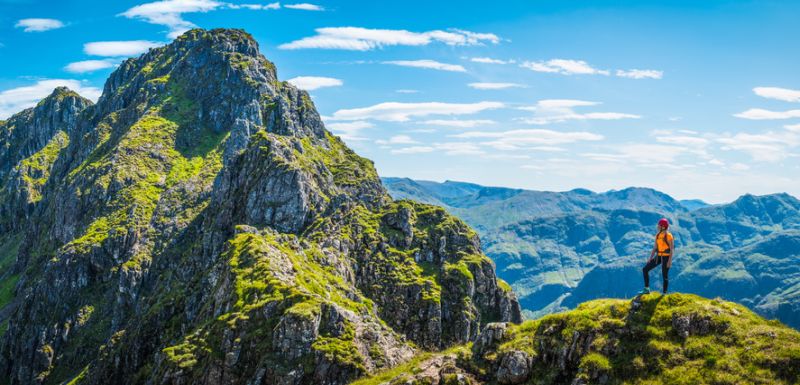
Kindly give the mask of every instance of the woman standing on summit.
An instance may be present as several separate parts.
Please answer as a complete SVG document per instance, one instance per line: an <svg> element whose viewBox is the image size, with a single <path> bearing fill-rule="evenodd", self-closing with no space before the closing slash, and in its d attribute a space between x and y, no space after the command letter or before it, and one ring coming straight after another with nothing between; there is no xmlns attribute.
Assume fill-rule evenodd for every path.
<svg viewBox="0 0 800 385"><path fill-rule="evenodd" d="M668 271L671 266L674 253L674 242L673 235L667 231L670 222L665 218L661 218L658 223L658 232L656 236L655 244L651 252L650 258L642 270L644 278L644 288L639 294L646 294L650 293L649 282L649 271L661 264L663 283L663 293L666 294L668 289Z"/></svg>

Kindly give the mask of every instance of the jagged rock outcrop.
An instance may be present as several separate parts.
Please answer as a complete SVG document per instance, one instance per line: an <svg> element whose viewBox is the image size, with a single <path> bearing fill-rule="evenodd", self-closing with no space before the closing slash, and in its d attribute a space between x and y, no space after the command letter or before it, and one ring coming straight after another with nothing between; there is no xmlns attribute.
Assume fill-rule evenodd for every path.
<svg viewBox="0 0 800 385"><path fill-rule="evenodd" d="M75 380L81 383L240 384L340 384L406 362L421 349L442 349L474 340L489 321L521 322L519 306L509 287L496 279L493 263L482 254L476 233L438 207L390 199L369 160L360 157L327 131L307 93L279 80L274 66L258 52L257 44L247 33L237 30L191 30L167 45L122 63L109 78L97 104L91 106L76 97L62 100L63 117L51 126L25 123L28 130L50 130L49 139L32 143L11 162L18 164L31 157L47 158L47 173L40 173L36 202L26 209L27 220L17 221L19 213L8 210L11 225L0 237L4 250L1 274L16 277L3 281L15 294L12 306L0 303L8 323L0 341L0 377L12 384L53 383ZM36 108L7 121L38 121Z"/></svg>

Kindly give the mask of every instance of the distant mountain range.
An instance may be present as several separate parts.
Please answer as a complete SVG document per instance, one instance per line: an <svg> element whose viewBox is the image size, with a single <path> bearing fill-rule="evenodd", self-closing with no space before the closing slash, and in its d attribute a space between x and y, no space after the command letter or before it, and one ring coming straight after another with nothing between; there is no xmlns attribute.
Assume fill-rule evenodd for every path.
<svg viewBox="0 0 800 385"><path fill-rule="evenodd" d="M630 188L600 193L579 189L563 192L532 191L448 181L442 183L401 178L383 178L383 183L395 199L411 199L443 206L479 231L486 254L496 261L498 275L512 285L527 316L532 317L573 307L586 300L605 297L629 297L642 288L641 269L651 249L657 220L661 217L669 217L675 239L677 252L670 274L671 290L696 293L705 296L717 296L745 304L764 316L777 318L795 328L800 327L800 200L786 193L761 196L745 195L728 204L711 205L699 200L678 201L666 194L648 188ZM652 287L660 288L660 269L651 272Z"/></svg>

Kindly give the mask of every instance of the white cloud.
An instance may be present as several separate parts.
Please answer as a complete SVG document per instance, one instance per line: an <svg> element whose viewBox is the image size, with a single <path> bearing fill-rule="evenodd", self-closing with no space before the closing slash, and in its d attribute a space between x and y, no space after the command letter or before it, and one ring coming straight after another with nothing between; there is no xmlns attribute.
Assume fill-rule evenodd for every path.
<svg viewBox="0 0 800 385"><path fill-rule="evenodd" d="M281 7L279 2L272 2L274 3L262 4L226 4L232 9L241 9L241 8L253 10L277 10Z"/></svg>
<svg viewBox="0 0 800 385"><path fill-rule="evenodd" d="M301 89L310 90L315 90L320 88L340 86L344 83L339 79L327 77L301 76L286 80L290 83Z"/></svg>
<svg viewBox="0 0 800 385"><path fill-rule="evenodd" d="M419 91L418 90L408 89L399 89L395 91L396 93L407 94L412 94L419 93Z"/></svg>
<svg viewBox="0 0 800 385"><path fill-rule="evenodd" d="M776 111L754 108L740 113L734 114L735 117L752 120L776 120L796 118L800 117L800 109L781 111Z"/></svg>
<svg viewBox="0 0 800 385"><path fill-rule="evenodd" d="M356 131L361 129L374 127L373 124L366 121L352 121L350 122L340 122L330 123L326 125L329 129L345 131Z"/></svg>
<svg viewBox="0 0 800 385"><path fill-rule="evenodd" d="M133 7L118 15L128 18L135 19L140 19L151 24L162 25L169 28L169 37L173 39L196 25L182 18L182 14L186 13L207 12L215 10L226 5L225 3L211 0L164 0L138 5Z"/></svg>
<svg viewBox="0 0 800 385"><path fill-rule="evenodd" d="M602 135L586 132L566 132L543 129L520 129L500 132L488 131L470 131L449 136L456 138L463 139L492 139L492 140L481 143L499 150L515 150L528 149L539 146L550 146L562 144L572 143L580 141L598 141L604 139Z"/></svg>
<svg viewBox="0 0 800 385"><path fill-rule="evenodd" d="M440 151L444 152L445 155L478 155L486 153L476 144L469 142L447 142L443 143L437 143L436 148Z"/></svg>
<svg viewBox="0 0 800 385"><path fill-rule="evenodd" d="M429 125L463 128L471 128L484 125L488 125L496 123L495 121L491 120L482 119L474 120L454 120L456 119L448 120L435 119L433 120L428 120L419 122L419 123Z"/></svg>
<svg viewBox="0 0 800 385"><path fill-rule="evenodd" d="M357 27L328 27L315 29L316 35L279 45L279 49L335 49L364 51L382 47L402 45L407 46L420 46L427 45L433 42L439 42L449 45L463 46L470 45L479 45L485 42L496 44L500 39L496 35L489 33L477 33L455 29L447 31L437 30L419 33L405 30L377 29L372 29Z"/></svg>
<svg viewBox="0 0 800 385"><path fill-rule="evenodd" d="M800 133L800 124L795 124L791 125L785 125L784 128L790 131Z"/></svg>
<svg viewBox="0 0 800 385"><path fill-rule="evenodd" d="M160 44L156 42L143 40L134 40L132 41L106 41L92 42L84 44L84 52L89 55L113 57L126 56L133 56L141 54L151 48L158 47Z"/></svg>
<svg viewBox="0 0 800 385"><path fill-rule="evenodd" d="M316 11L322 11L325 9L324 8L318 5L307 3L298 3L296 4L287 4L283 6L286 8L299 10Z"/></svg>
<svg viewBox="0 0 800 385"><path fill-rule="evenodd" d="M433 60L423 59L425 60L409 60L387 61L381 62L384 64L388 64L401 66L421 68L455 72L466 72L466 70L463 66L438 62Z"/></svg>
<svg viewBox="0 0 800 385"><path fill-rule="evenodd" d="M656 137L657 141L662 143L678 145L683 145L697 147L702 147L706 146L709 142L709 140L701 137L693 136L672 135L668 136Z"/></svg>
<svg viewBox="0 0 800 385"><path fill-rule="evenodd" d="M495 59L487 57L474 57L469 59L471 60L469 61L474 62L488 64L512 64L516 62L513 60L505 60Z"/></svg>
<svg viewBox="0 0 800 385"><path fill-rule="evenodd" d="M791 155L790 150L795 147L800 146L800 136L793 132L770 132L762 134L738 133L734 135L729 135L716 138L716 141L723 145L722 150L736 150L748 153L755 161L776 162L785 159Z"/></svg>
<svg viewBox="0 0 800 385"><path fill-rule="evenodd" d="M358 135L361 130L374 127L372 123L365 121L352 121L348 122L342 122L326 123L326 127L344 139L353 141L366 140L366 138L358 136Z"/></svg>
<svg viewBox="0 0 800 385"><path fill-rule="evenodd" d="M546 99L538 101L536 106L530 107L523 107L520 109L535 111L539 109L556 109L577 107L584 106L591 106L601 104L598 102L588 101L568 99Z"/></svg>
<svg viewBox="0 0 800 385"><path fill-rule="evenodd" d="M43 18L28 18L19 20L15 25L16 28L24 28L23 31L26 32L42 32L46 31L60 28L64 27L64 23L59 20L55 19Z"/></svg>
<svg viewBox="0 0 800 385"><path fill-rule="evenodd" d="M387 102L374 105L369 107L350 109L342 109L335 112L330 120L363 120L370 119L386 121L407 121L412 117L417 117L433 115L459 115L472 114L487 110L502 108L505 104L498 102L483 101L475 103L454 103L432 102L413 103Z"/></svg>
<svg viewBox="0 0 800 385"><path fill-rule="evenodd" d="M113 68L117 63L117 61L112 59L105 59L103 60L88 60L69 63L64 69L69 72L76 73L83 73L90 72L102 69Z"/></svg>
<svg viewBox="0 0 800 385"><path fill-rule="evenodd" d="M531 61L525 61L519 66L537 72L558 73L566 75L580 74L595 75L593 74L608 75L611 73L607 70L602 70L594 68L586 62L581 60L556 59L552 59L547 61L539 61L535 62Z"/></svg>
<svg viewBox="0 0 800 385"><path fill-rule="evenodd" d="M606 120L637 119L642 116L627 113L609 112L600 112L578 113L573 110L574 107L594 106L601 103L596 102L579 100L563 99L552 99L548 100L542 100L533 106L519 107L520 110L530 111L534 112L534 117L519 119L526 123L539 125L563 122L571 120Z"/></svg>
<svg viewBox="0 0 800 385"><path fill-rule="evenodd" d="M376 140L375 143L381 145L404 144L414 144L419 143L407 135L396 135L387 140Z"/></svg>
<svg viewBox="0 0 800 385"><path fill-rule="evenodd" d="M519 88L525 88L526 86L522 84L514 83L502 83L480 82L470 83L469 82L468 86L475 89L484 90L494 90L512 88L518 87Z"/></svg>
<svg viewBox="0 0 800 385"><path fill-rule="evenodd" d="M4 119L22 110L36 105L36 103L53 92L56 87L64 86L91 100L96 101L99 97L102 91L98 88L86 85L85 83L78 80L66 79L47 79L38 81L34 84L5 90L0 92L0 119Z"/></svg>
<svg viewBox="0 0 800 385"><path fill-rule="evenodd" d="M789 102L800 102L800 90L796 90L774 87L757 87L752 90L757 95L766 98L774 99Z"/></svg>
<svg viewBox="0 0 800 385"><path fill-rule="evenodd" d="M428 146L413 146L397 149L390 150L392 154L410 154L427 153L434 152L435 148Z"/></svg>
<svg viewBox="0 0 800 385"><path fill-rule="evenodd" d="M599 161L616 162L624 163L628 164L632 162L641 166L654 167L660 167L674 169L688 168L688 164L676 162L677 157L689 152L688 148L671 145L647 143L628 143L614 147L615 152L609 153L586 153L581 155L585 157Z"/></svg>
<svg viewBox="0 0 800 385"><path fill-rule="evenodd" d="M737 171L745 171L750 169L750 166L747 165L742 163L735 163L730 166L731 171L732 170Z"/></svg>
<svg viewBox="0 0 800 385"><path fill-rule="evenodd" d="M648 70L632 69L630 70L616 70L616 76L621 77L636 79L661 79L663 76L663 71L655 70Z"/></svg>
<svg viewBox="0 0 800 385"><path fill-rule="evenodd" d="M486 153L477 144L469 142L444 142L440 143L433 143L432 145L422 146L413 146L396 149L389 151L393 154L411 154L437 152L446 155L481 155ZM381 141L385 144L389 142ZM417 142L408 142L412 144ZM402 142L394 142L398 144ZM393 137L395 140L397 137ZM405 140L407 138L401 138Z"/></svg>

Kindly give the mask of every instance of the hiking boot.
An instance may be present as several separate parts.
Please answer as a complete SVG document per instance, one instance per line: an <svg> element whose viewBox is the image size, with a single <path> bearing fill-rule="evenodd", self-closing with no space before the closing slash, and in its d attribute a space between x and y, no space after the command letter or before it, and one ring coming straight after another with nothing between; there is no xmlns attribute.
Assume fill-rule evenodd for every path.
<svg viewBox="0 0 800 385"><path fill-rule="evenodd" d="M637 294L642 295L649 294L651 292L649 288L647 287L646 287Z"/></svg>

